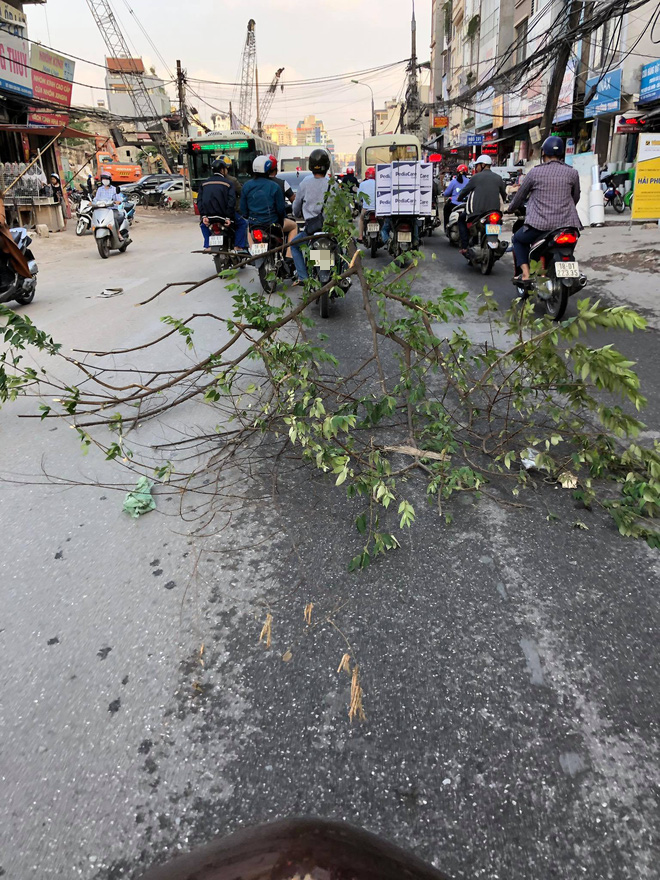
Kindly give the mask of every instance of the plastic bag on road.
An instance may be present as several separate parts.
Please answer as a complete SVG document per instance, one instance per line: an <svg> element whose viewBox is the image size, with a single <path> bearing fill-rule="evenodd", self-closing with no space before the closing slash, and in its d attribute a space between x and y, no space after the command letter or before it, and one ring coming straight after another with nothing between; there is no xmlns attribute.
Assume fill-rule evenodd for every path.
<svg viewBox="0 0 660 880"><path fill-rule="evenodd" d="M126 494L123 506L123 510L128 513L131 517L136 518L154 509L156 505L151 493L154 483L143 476L138 479L136 486L134 490Z"/></svg>

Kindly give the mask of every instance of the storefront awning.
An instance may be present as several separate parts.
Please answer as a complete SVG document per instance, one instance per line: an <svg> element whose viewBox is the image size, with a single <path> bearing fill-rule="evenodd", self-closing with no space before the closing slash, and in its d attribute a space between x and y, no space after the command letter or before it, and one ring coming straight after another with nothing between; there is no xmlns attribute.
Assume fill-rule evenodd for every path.
<svg viewBox="0 0 660 880"><path fill-rule="evenodd" d="M11 132L23 134L34 134L52 138L58 135L65 138L79 138L94 139L99 135L89 133L68 127L61 128L57 127L41 126L21 126L0 124L0 131Z"/></svg>

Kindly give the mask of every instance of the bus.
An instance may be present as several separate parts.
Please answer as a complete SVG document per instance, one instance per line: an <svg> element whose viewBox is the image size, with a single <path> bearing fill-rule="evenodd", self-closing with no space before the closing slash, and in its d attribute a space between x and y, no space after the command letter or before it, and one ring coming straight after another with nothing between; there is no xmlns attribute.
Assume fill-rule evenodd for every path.
<svg viewBox="0 0 660 880"><path fill-rule="evenodd" d="M356 155L356 176L362 181L367 167L373 167L377 164L386 164L396 161L421 161L421 143L416 136L408 134L386 134L367 138L363 141Z"/></svg>
<svg viewBox="0 0 660 880"><path fill-rule="evenodd" d="M251 177L253 160L259 155L277 155L277 146L274 142L244 130L233 130L231 131L213 131L199 137L188 139L187 147L189 179L194 198L196 198L199 185L212 174L211 167L214 160L223 154L231 158L233 166L230 173L238 179L240 183L244 183Z"/></svg>

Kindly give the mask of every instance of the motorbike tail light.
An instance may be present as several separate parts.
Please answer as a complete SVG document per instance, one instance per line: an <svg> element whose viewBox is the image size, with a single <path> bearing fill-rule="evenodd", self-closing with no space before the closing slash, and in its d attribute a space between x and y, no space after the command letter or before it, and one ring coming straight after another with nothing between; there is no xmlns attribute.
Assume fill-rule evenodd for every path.
<svg viewBox="0 0 660 880"><path fill-rule="evenodd" d="M491 224L499 224L501 220L501 215L497 212L493 212L489 214L488 218L488 222Z"/></svg>
<svg viewBox="0 0 660 880"><path fill-rule="evenodd" d="M221 230L221 229L220 225L216 223L217 224L213 224L212 229L214 235L216 235L220 234Z"/></svg>
<svg viewBox="0 0 660 880"><path fill-rule="evenodd" d="M403 223L399 225L399 230L402 231L411 231L411 225L407 223Z"/></svg>
<svg viewBox="0 0 660 880"><path fill-rule="evenodd" d="M554 241L557 244L561 245L570 244L574 244L577 242L577 238L575 234L570 232L562 232L555 236Z"/></svg>
<svg viewBox="0 0 660 880"><path fill-rule="evenodd" d="M253 229L252 234L253 240L258 243L262 243L264 239L264 235L262 230L258 229Z"/></svg>

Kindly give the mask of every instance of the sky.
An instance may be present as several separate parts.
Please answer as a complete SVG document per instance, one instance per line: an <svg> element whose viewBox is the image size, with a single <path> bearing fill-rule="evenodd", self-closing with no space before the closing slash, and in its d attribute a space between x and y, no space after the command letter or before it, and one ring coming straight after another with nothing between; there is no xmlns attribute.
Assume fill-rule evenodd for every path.
<svg viewBox="0 0 660 880"><path fill-rule="evenodd" d="M226 111L236 88L231 85L214 85L208 82L235 83L240 77L240 62L249 17L256 20L257 59L260 85L269 83L276 69L283 66L284 92L278 92L267 121L295 126L305 115L314 114L323 121L339 152L354 152L362 141L363 125L369 135L371 96L368 87L344 82L306 85L294 81L354 72L402 61L409 56L412 0L381 0L376 4L353 0L185 0L110 0L131 49L143 57L147 67L154 65L159 76L169 81L179 58L191 82L188 103L196 107L207 124L214 108ZM107 49L85 0L48 0L44 6L26 6L29 37L53 48L102 65ZM103 67L77 61L75 79L73 101L77 105L96 105L97 99L105 99ZM376 109L403 92L405 64L363 77L374 90ZM431 0L416 0L417 46L420 63L429 59ZM138 24L142 25L159 53L150 44ZM174 99L175 89L168 85L168 90Z"/></svg>

